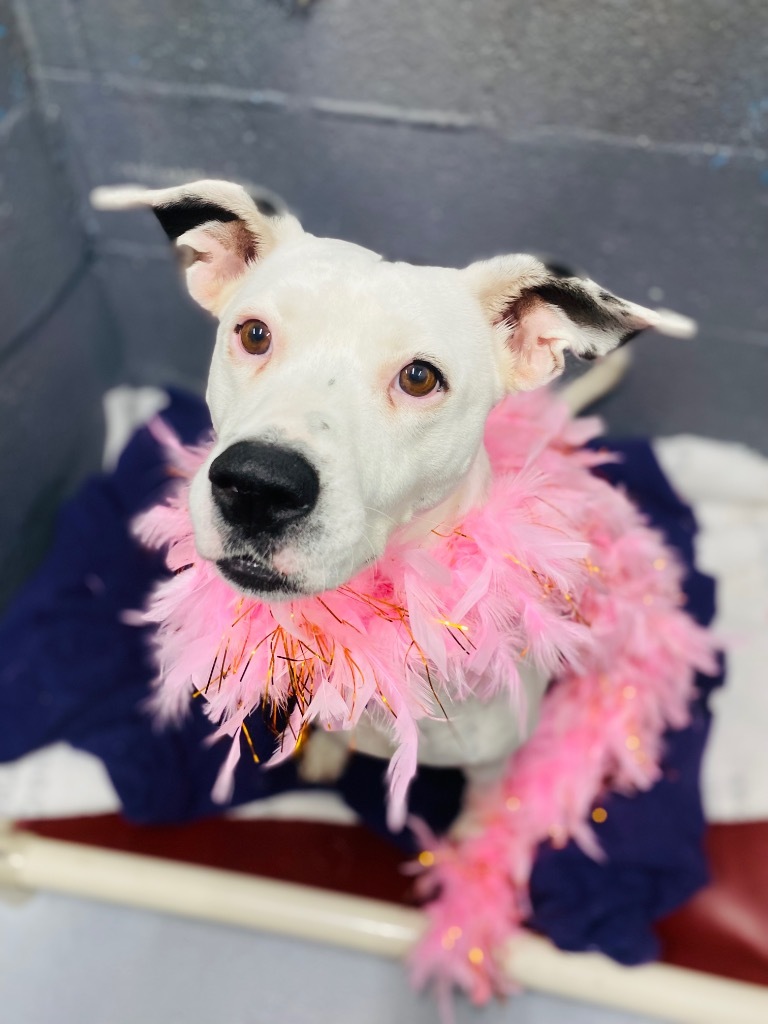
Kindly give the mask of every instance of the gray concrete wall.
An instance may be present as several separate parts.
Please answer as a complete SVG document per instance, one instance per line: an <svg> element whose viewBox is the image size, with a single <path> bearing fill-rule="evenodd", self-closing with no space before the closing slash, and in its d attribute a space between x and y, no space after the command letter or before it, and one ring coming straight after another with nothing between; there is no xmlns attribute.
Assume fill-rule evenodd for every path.
<svg viewBox="0 0 768 1024"><path fill-rule="evenodd" d="M0 424L0 604L14 589L43 551L59 501L81 477L98 465L102 440L101 395L111 370L104 342L111 317L93 272L94 261L82 227L75 197L54 141L55 126L47 123L29 76L26 50L8 2L0 0Z"/></svg>
<svg viewBox="0 0 768 1024"><path fill-rule="evenodd" d="M120 376L135 382L173 380L199 387L204 375L213 326L183 295L160 233L147 215L90 215L85 198L93 185L125 181L167 185L200 176L221 176L266 186L282 196L315 232L341 235L383 251L388 257L451 264L502 251L533 250L573 261L615 291L642 302L658 301L699 318L703 333L695 344L643 338L631 379L604 407L614 428L653 432L690 430L748 441L768 450L764 393L768 382L768 59L768 15L764 0L428 0L316 0L306 6L282 0L15 0L43 109L63 140L79 210L73 224L57 229L53 246L68 249L42 276L52 293L64 267L77 265L76 246L62 240L86 231L116 327L109 344L121 353ZM39 184L52 225L63 216L60 191ZM22 223L18 229L34 248L35 233Z"/></svg>
<svg viewBox="0 0 768 1024"><path fill-rule="evenodd" d="M651 293L703 321L703 341L695 353L669 355L686 382L703 377L696 401L712 405L719 362L744 361L746 386L765 362L768 321L766 287L766 215L768 211L768 19L764 0L515 0L350 3L346 0L316 0L305 8L277 0L24 0L37 36L40 80L65 121L82 194L92 185L134 179L157 185L204 173L270 186L299 211L312 231L344 235L399 258L452 263L503 250L538 249L576 261L614 289L643 302ZM169 372L199 379L207 356L208 325L175 290L172 271L151 223L113 214L98 221L103 278L127 336L128 372L138 380ZM652 429L658 420L698 428L663 374L630 410L640 429ZM665 349L652 342L645 353L654 366L665 359Z"/></svg>

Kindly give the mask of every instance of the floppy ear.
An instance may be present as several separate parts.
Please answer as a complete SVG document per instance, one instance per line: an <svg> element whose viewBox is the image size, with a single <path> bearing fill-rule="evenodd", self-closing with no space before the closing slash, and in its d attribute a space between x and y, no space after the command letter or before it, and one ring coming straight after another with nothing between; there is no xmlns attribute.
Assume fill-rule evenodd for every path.
<svg viewBox="0 0 768 1024"><path fill-rule="evenodd" d="M228 286L245 272L248 266L264 256L283 240L301 233L301 226L291 215L271 216L261 212L255 202L241 186L226 181L205 180L173 188L148 190L138 186L97 187L91 194L91 201L96 209L113 210L144 206L152 209L166 234L182 254L189 294L203 307L214 313L219 311L228 292Z"/></svg>
<svg viewBox="0 0 768 1024"><path fill-rule="evenodd" d="M524 255L510 255L473 264L463 272L496 331L506 385L509 390L531 390L549 382L562 372L566 349L583 358L592 359L607 353L647 327L678 337L691 337L696 331L695 323L684 316L664 310L650 310L614 296L589 279L559 276L535 257Z"/></svg>

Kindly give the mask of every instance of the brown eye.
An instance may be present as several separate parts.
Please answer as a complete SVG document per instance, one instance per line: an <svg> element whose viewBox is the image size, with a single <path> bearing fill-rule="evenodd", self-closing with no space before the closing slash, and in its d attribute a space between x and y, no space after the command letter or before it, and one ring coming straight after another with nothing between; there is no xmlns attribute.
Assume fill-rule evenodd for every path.
<svg viewBox="0 0 768 1024"><path fill-rule="evenodd" d="M425 397L436 390L444 388L445 384L443 377L438 370L427 362L419 361L414 361L403 368L400 372L398 382L401 390L410 396L419 398Z"/></svg>
<svg viewBox="0 0 768 1024"><path fill-rule="evenodd" d="M271 333L268 327L262 320L252 319L236 327L242 345L246 352L253 355L263 355L267 353L271 344Z"/></svg>

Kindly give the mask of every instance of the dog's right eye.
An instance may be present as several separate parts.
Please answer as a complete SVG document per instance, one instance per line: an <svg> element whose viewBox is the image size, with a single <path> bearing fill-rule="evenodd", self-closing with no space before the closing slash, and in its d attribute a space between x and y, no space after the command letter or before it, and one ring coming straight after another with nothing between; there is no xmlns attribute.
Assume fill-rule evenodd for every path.
<svg viewBox="0 0 768 1024"><path fill-rule="evenodd" d="M417 398L423 398L437 390L445 390L446 386L444 378L438 369L427 362L420 360L416 360L403 368L397 379L399 388L407 395Z"/></svg>
<svg viewBox="0 0 768 1024"><path fill-rule="evenodd" d="M241 343L245 351L252 355L266 355L271 345L272 336L268 326L263 321L256 319L251 319L242 324L236 326L236 330L239 335Z"/></svg>

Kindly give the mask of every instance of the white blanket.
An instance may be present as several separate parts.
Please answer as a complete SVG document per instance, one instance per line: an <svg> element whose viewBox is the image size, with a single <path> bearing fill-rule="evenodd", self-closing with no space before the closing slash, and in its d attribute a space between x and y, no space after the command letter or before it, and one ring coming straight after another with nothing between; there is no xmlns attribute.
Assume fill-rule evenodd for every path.
<svg viewBox="0 0 768 1024"><path fill-rule="evenodd" d="M726 686L713 697L714 723L705 758L702 784L706 814L713 823L768 819L768 460L742 446L687 435L658 441L653 445L662 467L682 498L692 506L701 529L697 541L697 565L717 579L717 614L714 626L727 645Z"/></svg>

